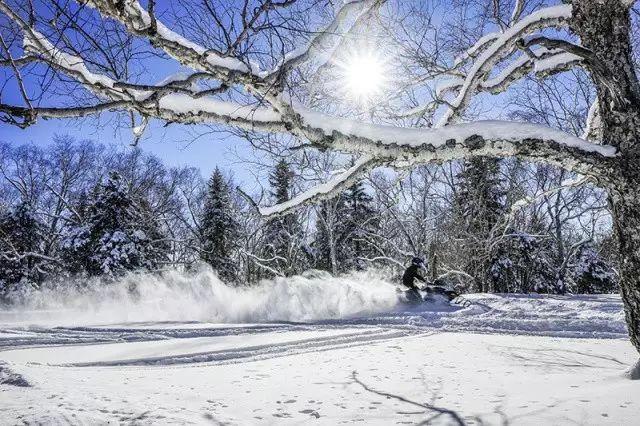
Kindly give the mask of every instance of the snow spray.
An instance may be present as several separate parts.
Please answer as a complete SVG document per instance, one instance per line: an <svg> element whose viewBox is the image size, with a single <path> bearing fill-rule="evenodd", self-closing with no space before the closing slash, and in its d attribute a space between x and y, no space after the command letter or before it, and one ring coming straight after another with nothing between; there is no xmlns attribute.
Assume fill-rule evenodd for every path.
<svg viewBox="0 0 640 426"><path fill-rule="evenodd" d="M222 323L304 322L326 319L346 318L351 316L371 314L390 310L398 303L394 285L382 278L380 273L375 271L356 272L336 277L324 272L315 271L292 277L279 277L263 281L253 286L231 286L221 281L213 270L204 266L192 272L169 271L159 274L129 274L114 282L109 283L96 279L79 283L71 281L56 285L45 286L27 296L20 309L13 308L10 312L0 312L0 317L20 322L46 322L53 325L90 324L110 324L127 322L190 321Z"/></svg>

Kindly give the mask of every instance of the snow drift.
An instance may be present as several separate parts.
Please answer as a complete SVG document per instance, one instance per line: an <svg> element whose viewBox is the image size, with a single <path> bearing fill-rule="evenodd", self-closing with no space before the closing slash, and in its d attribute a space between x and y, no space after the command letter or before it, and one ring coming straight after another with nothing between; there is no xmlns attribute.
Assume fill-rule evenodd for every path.
<svg viewBox="0 0 640 426"><path fill-rule="evenodd" d="M218 323L246 323L288 321L306 321L343 318L358 315L364 315L391 310L397 303L395 287L374 272L360 272L338 277L323 272L315 271L299 276L264 280L256 286L230 286L221 281L210 268L204 267L189 273L171 271L160 274L129 274L113 284L94 279L80 284L69 283L46 287L29 295L21 310L5 311L2 316L14 322L44 322L62 325L85 324L101 324L123 322L196 321Z"/></svg>

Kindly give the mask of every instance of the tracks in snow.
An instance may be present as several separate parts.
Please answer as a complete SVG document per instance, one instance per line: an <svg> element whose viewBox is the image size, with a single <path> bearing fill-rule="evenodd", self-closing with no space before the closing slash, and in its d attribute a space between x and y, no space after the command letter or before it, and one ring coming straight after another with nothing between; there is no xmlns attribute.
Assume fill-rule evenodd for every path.
<svg viewBox="0 0 640 426"><path fill-rule="evenodd" d="M97 344L106 343L154 341L181 338L214 337L263 333L282 330L284 326L275 324L246 327L183 328L179 328L179 322L177 328L99 327L55 327L51 328L37 327L17 328L0 330L0 351L7 350L12 350L23 347L30 347ZM286 330L294 331L301 330L309 330L310 326L300 325L287 325Z"/></svg>
<svg viewBox="0 0 640 426"><path fill-rule="evenodd" d="M0 385L8 385L20 387L30 387L31 385L22 375L14 372L7 366L5 362L0 361Z"/></svg>
<svg viewBox="0 0 640 426"><path fill-rule="evenodd" d="M157 366L202 363L213 364L231 364L254 361L311 352L326 351L353 347L383 341L415 335L428 335L434 333L422 331L383 329L363 329L352 333L315 338L310 338L279 343L259 345L203 352L175 355L156 357L146 357L130 359L63 364L59 366L82 367L140 366Z"/></svg>
<svg viewBox="0 0 640 426"><path fill-rule="evenodd" d="M363 345L375 342L415 335L429 335L440 332L457 331L480 333L532 335L581 338L626 338L626 327L624 322L621 301L613 296L542 297L511 295L474 295L475 304L466 309L437 304L361 317L323 320L301 323L271 323L236 325L225 325L194 322L151 322L118 324L106 326L62 327L25 326L11 325L0 329L0 352L5 351L7 361L13 359L13 364L37 363L48 364L47 356L33 348L46 347L48 351L59 351L60 357L50 365L82 367L89 366L179 366L239 363L316 351L325 351ZM55 346L65 346L64 350Z"/></svg>
<svg viewBox="0 0 640 426"><path fill-rule="evenodd" d="M6 329L0 335L0 351L16 352L7 358L34 365L42 365L42 347L49 353L60 350L59 362L43 364L53 367L75 367L184 366L241 363L313 352L327 351L353 347L405 337L431 335L437 331L405 325L381 327L367 324L269 324L246 326L210 326L206 324L174 323L170 324L155 324L155 328L145 324L133 324L105 327L57 327L51 328L33 327ZM95 350L88 349L95 346Z"/></svg>

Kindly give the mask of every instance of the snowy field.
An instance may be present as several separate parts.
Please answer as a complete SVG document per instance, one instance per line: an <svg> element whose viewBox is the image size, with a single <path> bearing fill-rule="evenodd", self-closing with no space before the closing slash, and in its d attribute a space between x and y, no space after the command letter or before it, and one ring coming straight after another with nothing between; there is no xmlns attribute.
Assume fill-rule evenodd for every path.
<svg viewBox="0 0 640 426"><path fill-rule="evenodd" d="M157 424L180 423L213 424L426 424L546 424L635 425L640 417L640 382L627 380L623 373L639 356L627 339L620 299L616 296L572 296L470 295L473 304L466 309L441 303L408 308L397 304L394 286L366 273L336 280L321 276L271 281L258 288L242 290L227 287L205 272L192 277L132 278L118 286L58 296L43 294L40 301L23 309L0 312L0 423L5 424L39 423L50 424Z"/></svg>

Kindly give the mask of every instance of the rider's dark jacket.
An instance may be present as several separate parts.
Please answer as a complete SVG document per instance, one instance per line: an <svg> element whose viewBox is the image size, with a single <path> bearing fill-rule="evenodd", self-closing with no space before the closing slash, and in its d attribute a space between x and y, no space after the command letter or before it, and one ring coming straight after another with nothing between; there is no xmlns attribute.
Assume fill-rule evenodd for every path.
<svg viewBox="0 0 640 426"><path fill-rule="evenodd" d="M419 289L416 284L416 279L423 282L426 282L426 279L419 274L418 271L419 267L413 264L407 268L404 273L402 279L403 285L411 289Z"/></svg>

